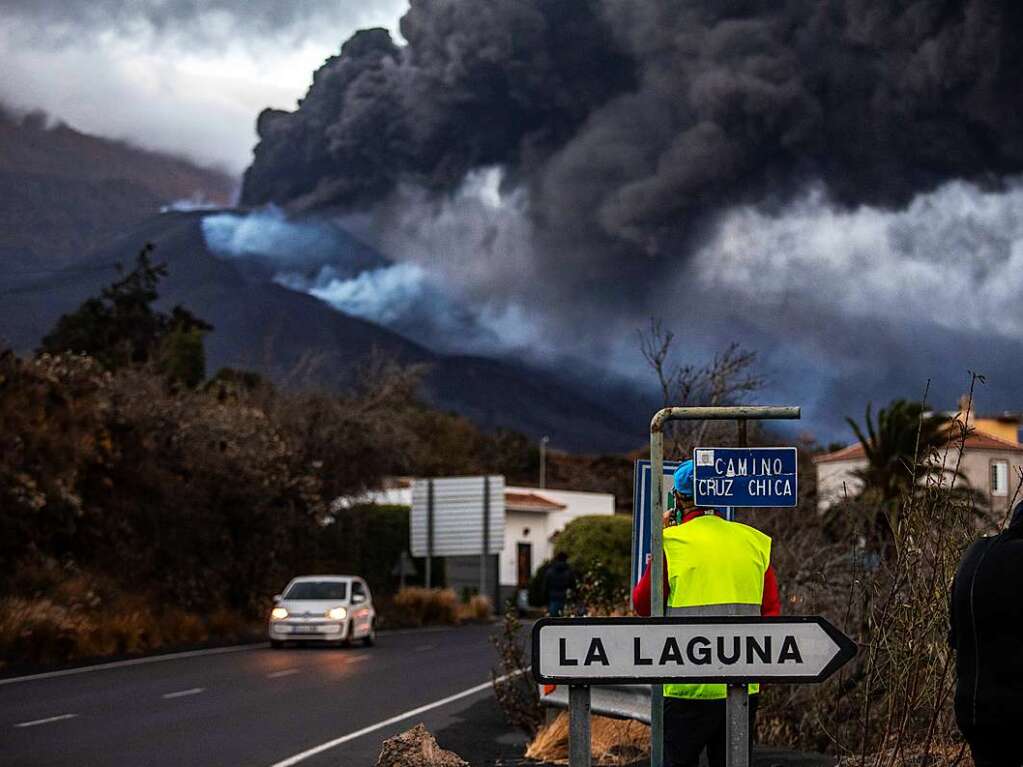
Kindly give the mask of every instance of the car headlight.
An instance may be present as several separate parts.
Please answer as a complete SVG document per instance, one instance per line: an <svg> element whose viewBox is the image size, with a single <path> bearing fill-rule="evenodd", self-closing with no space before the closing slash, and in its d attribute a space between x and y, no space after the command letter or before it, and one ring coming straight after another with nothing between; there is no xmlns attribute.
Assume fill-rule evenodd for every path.
<svg viewBox="0 0 1023 767"><path fill-rule="evenodd" d="M345 607L336 607L329 609L326 613L326 618L333 620L344 620L347 616L347 611Z"/></svg>
<svg viewBox="0 0 1023 767"><path fill-rule="evenodd" d="M288 612L285 608L277 606L273 608L270 615L272 621L273 620L278 621L286 619L288 616Z"/></svg>

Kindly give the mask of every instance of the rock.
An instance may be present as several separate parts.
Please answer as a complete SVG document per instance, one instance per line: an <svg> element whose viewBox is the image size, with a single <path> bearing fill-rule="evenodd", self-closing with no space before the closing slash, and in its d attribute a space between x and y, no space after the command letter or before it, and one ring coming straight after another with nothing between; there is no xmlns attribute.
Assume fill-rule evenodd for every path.
<svg viewBox="0 0 1023 767"><path fill-rule="evenodd" d="M421 723L413 728L384 741L376 767L469 767L468 763L452 752L441 749L434 738Z"/></svg>

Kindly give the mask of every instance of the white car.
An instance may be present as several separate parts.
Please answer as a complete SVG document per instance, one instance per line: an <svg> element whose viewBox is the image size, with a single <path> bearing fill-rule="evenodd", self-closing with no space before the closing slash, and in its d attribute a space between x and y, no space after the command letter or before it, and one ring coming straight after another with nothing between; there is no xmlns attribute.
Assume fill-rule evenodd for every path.
<svg viewBox="0 0 1023 767"><path fill-rule="evenodd" d="M376 637L376 616L370 591L364 580L356 576L334 575L312 575L293 578L282 593L274 597L275 605L270 614L268 632L272 647L279 648L288 640L328 642L347 644L356 639L360 640L367 646L374 644Z"/></svg>

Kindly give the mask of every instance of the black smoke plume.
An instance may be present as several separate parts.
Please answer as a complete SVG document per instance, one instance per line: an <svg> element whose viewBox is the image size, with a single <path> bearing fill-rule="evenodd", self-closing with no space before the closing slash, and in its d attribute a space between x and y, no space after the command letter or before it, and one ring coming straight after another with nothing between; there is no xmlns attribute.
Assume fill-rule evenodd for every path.
<svg viewBox="0 0 1023 767"><path fill-rule="evenodd" d="M243 202L360 209L379 203L405 182L437 192L454 191L473 168L498 165L505 169L504 185L526 188L542 261L570 261L594 285L611 286L689 251L720 211L737 204L769 205L785 202L808 182L822 182L834 204L897 206L951 178L996 185L1004 174L1023 170L1023 5L1009 0L921 0L904 4L877 0L702 0L589 0L414 0L400 24L407 46L398 47L384 29L358 32L319 71L296 112L266 110L258 119L259 145L245 178Z"/></svg>

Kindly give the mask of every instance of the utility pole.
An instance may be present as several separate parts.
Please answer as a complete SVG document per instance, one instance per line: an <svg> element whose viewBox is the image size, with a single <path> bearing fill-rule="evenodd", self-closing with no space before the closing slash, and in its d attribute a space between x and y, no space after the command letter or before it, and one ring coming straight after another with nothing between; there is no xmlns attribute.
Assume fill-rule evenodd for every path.
<svg viewBox="0 0 1023 767"><path fill-rule="evenodd" d="M540 464L539 473L539 488L545 488L546 482L546 447L550 440L549 436L544 435L541 439L539 445L539 460Z"/></svg>

